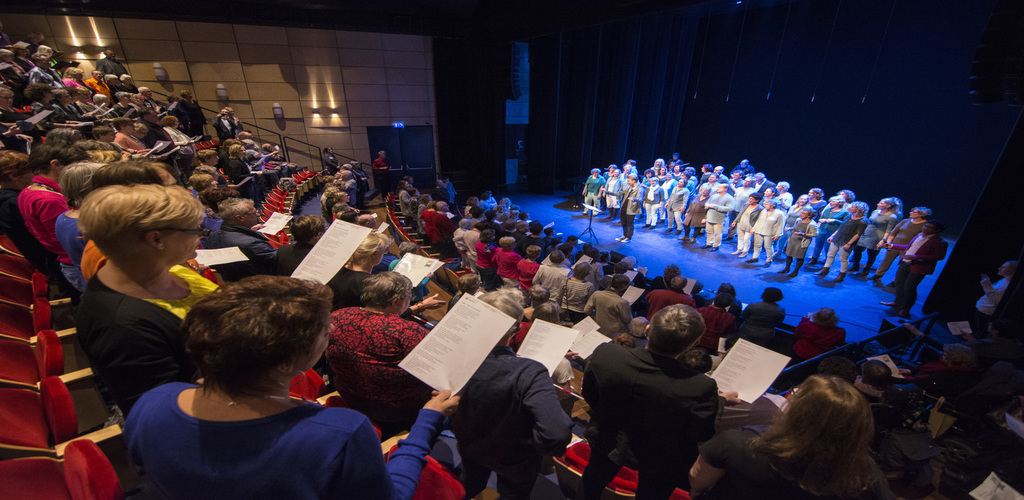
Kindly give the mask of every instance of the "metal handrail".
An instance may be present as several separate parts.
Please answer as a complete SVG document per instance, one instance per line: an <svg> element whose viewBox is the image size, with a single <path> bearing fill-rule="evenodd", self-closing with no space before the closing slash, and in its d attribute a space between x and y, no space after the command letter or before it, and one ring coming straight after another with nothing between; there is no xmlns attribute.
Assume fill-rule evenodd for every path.
<svg viewBox="0 0 1024 500"><path fill-rule="evenodd" d="M320 161L320 166L324 165L322 148L294 137L283 135L280 133L243 120L239 120L244 126L271 134L277 137L277 144L281 144L282 152L284 161L290 162L288 141L292 141L307 146L307 153L309 153L308 148L314 148ZM342 154L335 153L338 157L346 159L351 163L356 163L360 165L369 165L364 162ZM200 109L216 115L219 111L204 107L200 104ZM168 94L149 88L152 92L166 98ZM308 154L312 158L312 154Z"/></svg>
<svg viewBox="0 0 1024 500"><path fill-rule="evenodd" d="M918 338L907 332L912 338L905 342L899 342L892 346L879 352L873 352L872 355L877 356L888 354L913 346L911 357L917 357L922 349L926 344L925 340L930 338L929 333L940 313L936 312L879 333L876 335L858 342L851 342L815 357L789 367L781 372L771 386L771 390L780 393L798 384L792 380L802 373L813 372L810 368L815 368L820 361L826 357L838 355L847 352L854 354L863 352L863 347L872 342L883 340L888 336L892 337L903 328L904 324L908 323L918 327L926 337Z"/></svg>

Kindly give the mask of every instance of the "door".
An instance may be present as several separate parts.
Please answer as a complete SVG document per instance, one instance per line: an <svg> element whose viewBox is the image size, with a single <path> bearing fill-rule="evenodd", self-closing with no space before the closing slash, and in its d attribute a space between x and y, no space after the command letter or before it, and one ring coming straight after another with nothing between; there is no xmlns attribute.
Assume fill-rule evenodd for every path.
<svg viewBox="0 0 1024 500"><path fill-rule="evenodd" d="M374 159L378 151L385 151L391 161L392 182L396 182L397 178L407 175L413 176L415 186L422 188L433 188L436 177L433 130L431 126L411 126L403 128L387 127L367 127L367 136L371 154Z"/></svg>

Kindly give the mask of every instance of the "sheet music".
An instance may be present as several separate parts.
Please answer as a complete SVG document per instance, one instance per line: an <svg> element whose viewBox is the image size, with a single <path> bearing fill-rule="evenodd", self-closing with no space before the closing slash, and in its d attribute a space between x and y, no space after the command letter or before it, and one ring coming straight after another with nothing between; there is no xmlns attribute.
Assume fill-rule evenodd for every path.
<svg viewBox="0 0 1024 500"><path fill-rule="evenodd" d="M687 283L683 290L685 294L690 295L692 295L691 291L692 292L698 280L694 278L687 279Z"/></svg>
<svg viewBox="0 0 1024 500"><path fill-rule="evenodd" d="M866 358L868 360L874 360L879 361L883 363L890 369L891 375L895 378L904 378L902 374L899 372L899 368L888 354L884 354L882 355Z"/></svg>
<svg viewBox="0 0 1024 500"><path fill-rule="evenodd" d="M585 318L573 326L572 329L576 330L582 333L598 330L600 327L592 317L586 316Z"/></svg>
<svg viewBox="0 0 1024 500"><path fill-rule="evenodd" d="M967 333L973 333L971 327L970 323L967 321L960 321L956 322L951 322L947 323L947 327L953 336L961 336Z"/></svg>
<svg viewBox="0 0 1024 500"><path fill-rule="evenodd" d="M33 125L37 124L48 116L54 112L51 110L44 110L24 120L23 121Z"/></svg>
<svg viewBox="0 0 1024 500"><path fill-rule="evenodd" d="M604 213L604 211L600 209L600 208L586 203L582 203L582 204L585 208L593 211L597 213Z"/></svg>
<svg viewBox="0 0 1024 500"><path fill-rule="evenodd" d="M726 355L722 362L711 376L718 384L719 390L725 392L737 391L740 399L746 402L752 402L763 394L768 389L788 363L790 358L745 340L741 338Z"/></svg>
<svg viewBox="0 0 1024 500"><path fill-rule="evenodd" d="M400 367L438 391L449 390L456 393L462 389L498 342L517 320L507 315L473 296L464 295L458 302L416 347L399 363Z"/></svg>
<svg viewBox="0 0 1024 500"><path fill-rule="evenodd" d="M570 346L570 350L578 354L581 359L589 358L597 347L604 343L610 342L612 340L595 329L588 332L580 333Z"/></svg>
<svg viewBox="0 0 1024 500"><path fill-rule="evenodd" d="M215 249L197 249L196 262L202 265L210 266L250 260L241 251L238 246L234 247Z"/></svg>
<svg viewBox="0 0 1024 500"><path fill-rule="evenodd" d="M370 228L335 220L290 277L315 281L325 284L341 269L358 247L364 238L371 232Z"/></svg>
<svg viewBox="0 0 1024 500"><path fill-rule="evenodd" d="M235 186L236 188L239 187L243 186L246 183L252 179L252 176L247 176L249 177L246 177Z"/></svg>
<svg viewBox="0 0 1024 500"><path fill-rule="evenodd" d="M389 228L389 223L383 222L381 224L374 232L378 233L382 233L387 230L388 226Z"/></svg>
<svg viewBox="0 0 1024 500"><path fill-rule="evenodd" d="M273 212L264 225L264 227L259 232L270 235L275 235L281 231L286 227L293 216L278 212Z"/></svg>
<svg viewBox="0 0 1024 500"><path fill-rule="evenodd" d="M409 278L413 286L417 286L431 273L439 269L443 266L443 262L439 260L426 257L411 252L405 254L399 261L393 270L398 273Z"/></svg>
<svg viewBox="0 0 1024 500"><path fill-rule="evenodd" d="M648 269L645 267L637 267L637 271L642 275L646 276Z"/></svg>
<svg viewBox="0 0 1024 500"><path fill-rule="evenodd" d="M639 272L631 270L626 270L623 274L627 276L629 278L630 282L632 282Z"/></svg>
<svg viewBox="0 0 1024 500"><path fill-rule="evenodd" d="M625 292L622 296L631 306L641 297L645 290L644 289L632 286L629 286Z"/></svg>
<svg viewBox="0 0 1024 500"><path fill-rule="evenodd" d="M575 330L541 320L535 320L531 325L528 333L519 348L518 356L528 358L539 362L547 368L549 375L553 374L560 361L565 355L575 340L579 333Z"/></svg>
<svg viewBox="0 0 1024 500"><path fill-rule="evenodd" d="M583 262L589 263L593 263L593 258L587 255L583 254L576 260L576 264Z"/></svg>

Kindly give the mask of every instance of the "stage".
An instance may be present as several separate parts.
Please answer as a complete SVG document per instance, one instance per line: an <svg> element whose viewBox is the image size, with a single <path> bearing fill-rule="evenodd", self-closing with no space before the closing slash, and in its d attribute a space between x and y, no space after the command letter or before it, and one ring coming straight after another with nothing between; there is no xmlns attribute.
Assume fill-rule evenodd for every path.
<svg viewBox="0 0 1024 500"><path fill-rule="evenodd" d="M891 301L893 295L881 286L849 274L843 283L831 282L838 274L838 261L832 268L828 281L803 268L796 278L776 273L784 267L784 261L777 261L769 268L763 267L765 257L763 253L758 264L749 264L731 253L735 248L735 241L723 244L719 252L703 250L703 236L694 244L683 244L674 233L667 235L664 223L653 229L641 229L644 222L638 218L633 239L627 243L616 242L615 238L622 236L622 228L618 218L613 222L605 222L606 213L594 217L593 227L597 240L586 238L580 241L592 243L602 251L613 251L637 257L638 266L648 268L650 277L659 276L667 264L678 264L684 277L700 279L706 290L715 290L722 282L729 282L736 288L739 300L745 303L758 302L765 287L780 287L785 297L781 304L787 311L786 323L795 326L802 316L821 307L832 307L840 318L840 325L847 330L847 341L857 341L876 334L888 308L878 303ZM582 206L572 210L569 192L560 192L555 195L538 195L523 193L496 194L495 198L507 196L533 219L544 223L555 222L555 228L563 237L582 234L588 226L588 218L582 216ZM910 310L913 318L923 316L920 309L946 262L941 260L935 274L926 277L920 285L917 304ZM979 289L965 291L964 299L973 302L984 293ZM882 285L893 281L896 271L895 262L882 281ZM897 324L899 317L888 317L889 321ZM948 240L951 250L956 241Z"/></svg>

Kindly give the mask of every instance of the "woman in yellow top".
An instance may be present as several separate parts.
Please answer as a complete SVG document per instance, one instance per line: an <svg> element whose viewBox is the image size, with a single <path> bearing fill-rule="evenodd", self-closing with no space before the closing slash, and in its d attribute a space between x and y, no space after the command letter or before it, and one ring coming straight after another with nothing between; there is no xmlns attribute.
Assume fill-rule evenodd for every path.
<svg viewBox="0 0 1024 500"><path fill-rule="evenodd" d="M216 285L180 264L195 257L200 238L210 231L200 226L205 209L187 190L174 186L144 185L124 186L115 185L97 189L86 197L79 214L79 228L109 260L88 282L78 313L78 336L95 369L111 389L119 406L127 414L134 403L143 392L168 382L190 382L195 369L185 352L181 335L182 320L195 301L216 289Z"/></svg>

